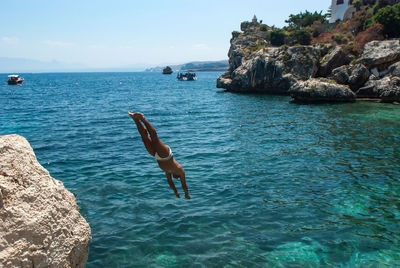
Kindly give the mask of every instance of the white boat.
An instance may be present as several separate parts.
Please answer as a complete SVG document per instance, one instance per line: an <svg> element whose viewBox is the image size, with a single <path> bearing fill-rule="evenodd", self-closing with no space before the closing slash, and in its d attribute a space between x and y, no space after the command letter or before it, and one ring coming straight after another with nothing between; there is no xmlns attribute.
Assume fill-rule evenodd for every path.
<svg viewBox="0 0 400 268"><path fill-rule="evenodd" d="M19 77L19 75L14 74L12 75L8 75L8 84L10 85L14 85L21 84L24 80L24 78Z"/></svg>
<svg viewBox="0 0 400 268"><path fill-rule="evenodd" d="M177 78L178 80L183 81L196 81L197 79L196 73L186 72L188 73L178 73Z"/></svg>

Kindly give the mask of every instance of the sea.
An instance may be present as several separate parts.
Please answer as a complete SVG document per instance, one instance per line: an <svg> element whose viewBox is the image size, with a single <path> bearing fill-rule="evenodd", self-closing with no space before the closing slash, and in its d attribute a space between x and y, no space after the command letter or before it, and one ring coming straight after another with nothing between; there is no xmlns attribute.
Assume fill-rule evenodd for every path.
<svg viewBox="0 0 400 268"><path fill-rule="evenodd" d="M389 267L400 266L400 105L360 102L349 104L302 105L289 103L291 97L265 95L228 93L216 88L217 72L198 72L198 81L178 81L175 74L144 73L50 73L22 74L26 81L20 86L7 86L7 74L0 75L3 81L0 85L0 135L17 134L24 136L31 144L39 162L75 196L81 213L90 225L92 233L89 256L86 267ZM185 200L179 180L174 181L183 198L176 198L155 160L147 152L128 111L141 112L156 129L161 140L171 147L175 159L184 167L191 200Z"/></svg>

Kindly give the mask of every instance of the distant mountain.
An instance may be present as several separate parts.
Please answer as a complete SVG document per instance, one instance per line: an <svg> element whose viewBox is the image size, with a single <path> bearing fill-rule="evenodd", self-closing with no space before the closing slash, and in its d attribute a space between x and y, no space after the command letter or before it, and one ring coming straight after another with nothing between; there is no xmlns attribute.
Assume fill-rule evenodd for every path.
<svg viewBox="0 0 400 268"><path fill-rule="evenodd" d="M132 72L143 71L147 66L143 64L137 64L128 66L118 67L101 68L97 67L88 67L84 65L78 64L72 64L56 61L42 61L30 59L22 58L14 58L0 57L0 73L5 73L9 74L14 73L32 73L55 72Z"/></svg>
<svg viewBox="0 0 400 268"><path fill-rule="evenodd" d="M191 62L183 64L177 65L169 65L172 69L174 71L192 71L196 72L207 71L225 71L228 69L229 65L228 60L222 60L220 61L201 61ZM163 68L165 68L165 66L159 66L151 68L144 70L147 72L162 72Z"/></svg>
<svg viewBox="0 0 400 268"><path fill-rule="evenodd" d="M21 58L14 58L0 57L0 73L15 73L38 72L54 72L71 71L84 68L83 66L76 64L67 64L54 60L49 62L29 59Z"/></svg>
<svg viewBox="0 0 400 268"><path fill-rule="evenodd" d="M32 73L55 72L133 72L142 71L149 65L141 64L136 64L127 66L104 68L89 67L79 64L71 64L53 60L54 61L44 61L22 58L16 58L0 57L0 73L5 73L9 74L14 73ZM196 71L226 71L229 65L228 60L223 60L221 61L201 61L193 62L177 65L170 65L173 71L187 70ZM160 66L158 67L151 68L144 70L150 72L162 72L162 69L166 66Z"/></svg>

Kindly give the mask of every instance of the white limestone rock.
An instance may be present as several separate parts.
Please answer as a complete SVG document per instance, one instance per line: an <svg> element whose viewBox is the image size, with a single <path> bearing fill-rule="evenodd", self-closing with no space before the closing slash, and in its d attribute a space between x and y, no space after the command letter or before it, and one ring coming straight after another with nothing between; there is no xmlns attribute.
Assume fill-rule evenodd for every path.
<svg viewBox="0 0 400 268"><path fill-rule="evenodd" d="M26 139L18 135L0 136L0 267L84 267L88 257L88 245L91 239L91 232L88 224L79 212L74 195L64 188L63 183L51 177L48 171L39 164L31 147Z"/></svg>
<svg viewBox="0 0 400 268"><path fill-rule="evenodd" d="M317 79L313 78L306 81L299 81L295 84L294 84L290 90L291 97L293 98L293 102L302 103L316 103L339 102L354 102L356 97L355 93L351 91L349 87L345 85L341 85L326 79L319 78Z"/></svg>

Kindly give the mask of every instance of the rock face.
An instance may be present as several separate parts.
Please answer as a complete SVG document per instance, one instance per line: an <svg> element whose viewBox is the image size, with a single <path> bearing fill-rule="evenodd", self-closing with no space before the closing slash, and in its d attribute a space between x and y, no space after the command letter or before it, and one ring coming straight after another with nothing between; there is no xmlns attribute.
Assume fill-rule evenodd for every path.
<svg viewBox="0 0 400 268"><path fill-rule="evenodd" d="M0 267L84 267L88 257L88 245L91 239L91 234L89 225L79 213L75 198L69 191L64 188L63 183L52 178L47 171L37 162L34 152L25 138L17 135L0 136Z"/></svg>
<svg viewBox="0 0 400 268"><path fill-rule="evenodd" d="M165 74L172 74L173 72L172 68L168 66L167 66L163 69L162 73Z"/></svg>
<svg viewBox="0 0 400 268"><path fill-rule="evenodd" d="M313 103L336 102L354 102L356 95L350 90L348 86L336 84L331 82L324 79L310 79L306 81L299 81L291 88L290 93L294 101L294 102L305 103Z"/></svg>
<svg viewBox="0 0 400 268"><path fill-rule="evenodd" d="M306 80L316 75L318 71L320 58L327 52L327 47L318 46L270 47L261 49L251 54L246 54L245 49L250 43L254 44L254 37L240 37L232 38L230 51L228 52L230 66L229 70L217 80L217 88L224 88L229 91L236 92L255 92L275 94L287 94L291 86L299 80Z"/></svg>
<svg viewBox="0 0 400 268"><path fill-rule="evenodd" d="M340 84L349 85L350 87L353 91L358 89L364 85L368 80L370 76L370 72L369 71L364 65L360 64L355 64L357 65L345 65L337 68L332 71L332 73L331 78L335 80L336 82Z"/></svg>
<svg viewBox="0 0 400 268"><path fill-rule="evenodd" d="M394 76L388 76L381 79L371 79L366 83L364 87L360 88L357 92L357 97L368 97L381 98L383 102L393 102L395 101L400 102L400 77Z"/></svg>
<svg viewBox="0 0 400 268"><path fill-rule="evenodd" d="M336 68L349 63L350 61L349 57L347 55L341 47L335 47L335 48L322 58L319 71L319 76L324 77L326 77L331 74L332 70Z"/></svg>
<svg viewBox="0 0 400 268"><path fill-rule="evenodd" d="M342 48L328 45L301 46L301 45L289 47L285 46L277 47L272 47L259 33L248 31L243 33L237 32L232 32L231 46L228 54L230 67L217 81L217 88L223 88L228 91L237 92L252 92L288 95L291 87L298 81L303 81L321 75L318 73L329 74L335 68L348 63L349 59Z"/></svg>
<svg viewBox="0 0 400 268"><path fill-rule="evenodd" d="M400 62L398 62L390 66L388 70L391 75L394 76L400 77Z"/></svg>
<svg viewBox="0 0 400 268"><path fill-rule="evenodd" d="M374 41L370 42L365 45L363 53L359 61L363 64L370 68L376 67L382 65L389 64L399 59L400 55L400 47L399 40L388 40L386 41Z"/></svg>
<svg viewBox="0 0 400 268"><path fill-rule="evenodd" d="M241 32L233 32L229 53L229 70L217 79L217 88L222 88L232 92L278 94L286 95L291 94L297 102L333 102L354 101L355 97L368 98L379 98L383 101L388 102L399 101L398 93L400 72L400 40L372 41L366 44L361 57L357 59L342 47L329 45L298 46L286 47L288 46L273 47L262 32L255 30L251 23L243 23ZM312 78L330 78L324 80Z"/></svg>

